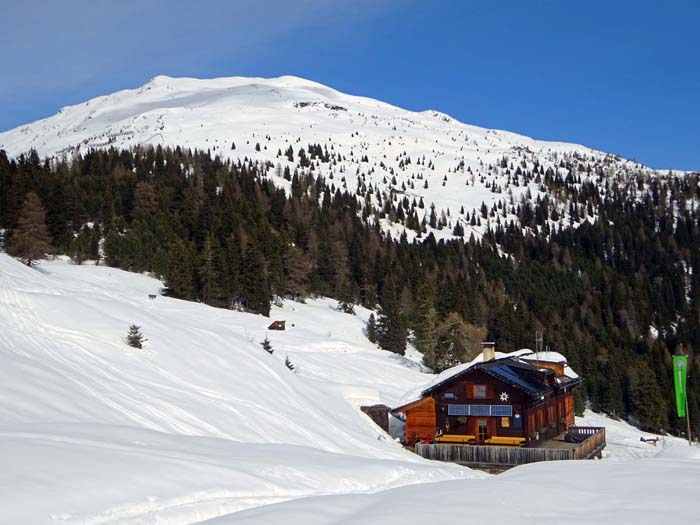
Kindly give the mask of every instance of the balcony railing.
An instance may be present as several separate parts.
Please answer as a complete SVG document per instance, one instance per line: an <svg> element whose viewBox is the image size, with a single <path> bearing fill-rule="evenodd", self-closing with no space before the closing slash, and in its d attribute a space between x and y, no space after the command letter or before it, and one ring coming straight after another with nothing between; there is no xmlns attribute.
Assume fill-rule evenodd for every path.
<svg viewBox="0 0 700 525"><path fill-rule="evenodd" d="M569 432L576 436L583 438L582 442L575 444L570 448L547 448L546 445L532 448L525 448L509 446L492 446L449 444L436 444L416 443L415 450L417 454L428 459L457 463L469 466L489 468L506 468L533 462L584 459L590 459L600 454L605 445L605 429L601 427L570 427Z"/></svg>

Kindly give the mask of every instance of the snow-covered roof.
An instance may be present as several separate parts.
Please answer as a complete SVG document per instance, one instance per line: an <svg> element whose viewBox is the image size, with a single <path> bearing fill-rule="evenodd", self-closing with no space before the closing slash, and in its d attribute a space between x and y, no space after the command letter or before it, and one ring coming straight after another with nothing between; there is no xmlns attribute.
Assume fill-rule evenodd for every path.
<svg viewBox="0 0 700 525"><path fill-rule="evenodd" d="M579 375L568 365L566 357L560 353L552 351L545 351L536 353L528 349L528 353L521 356L523 360L533 361L537 361L564 364L564 375L569 378L574 379L578 379Z"/></svg>
<svg viewBox="0 0 700 525"><path fill-rule="evenodd" d="M437 375L434 379L422 386L412 389L403 396L397 407L401 407L419 400L424 397L424 393L430 390L434 387L468 370L479 363L484 363L482 352L471 361L460 364L448 369ZM538 360L543 362L564 363L564 375L571 379L578 379L579 377L567 363L566 357L557 352L548 351L537 354L531 349L525 348L508 353L500 352L495 352L495 360L511 358L518 358L531 363Z"/></svg>

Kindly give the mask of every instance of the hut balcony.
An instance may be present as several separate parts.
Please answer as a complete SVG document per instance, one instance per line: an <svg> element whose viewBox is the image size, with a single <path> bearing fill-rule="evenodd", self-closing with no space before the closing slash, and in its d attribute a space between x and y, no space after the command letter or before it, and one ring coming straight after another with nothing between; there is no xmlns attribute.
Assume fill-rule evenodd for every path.
<svg viewBox="0 0 700 525"><path fill-rule="evenodd" d="M540 440L533 445L525 447L518 443L478 445L460 444L442 442L430 443L420 442L415 444L415 453L427 459L457 463L465 466L481 468L506 469L523 464L544 461L591 459L601 456L606 443L605 438L605 427L593 427L571 426L567 431L553 438Z"/></svg>

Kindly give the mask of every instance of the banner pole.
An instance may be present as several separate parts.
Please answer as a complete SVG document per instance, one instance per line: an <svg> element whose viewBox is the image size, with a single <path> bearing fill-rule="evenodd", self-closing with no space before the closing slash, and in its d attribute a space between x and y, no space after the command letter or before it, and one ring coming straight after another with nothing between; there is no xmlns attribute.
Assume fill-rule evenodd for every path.
<svg viewBox="0 0 700 525"><path fill-rule="evenodd" d="M688 409L688 404L687 397L686 395L685 404L686 411L687 429L687 433L689 444L689 446L692 446L691 433L691 428Z"/></svg>

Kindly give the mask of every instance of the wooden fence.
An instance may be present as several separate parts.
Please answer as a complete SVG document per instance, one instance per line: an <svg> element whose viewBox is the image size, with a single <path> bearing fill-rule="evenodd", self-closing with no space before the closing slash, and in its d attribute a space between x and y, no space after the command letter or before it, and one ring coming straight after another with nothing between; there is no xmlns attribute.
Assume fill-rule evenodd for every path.
<svg viewBox="0 0 700 525"><path fill-rule="evenodd" d="M565 449L541 448L526 448L503 446L483 446L417 443L414 448L417 454L427 459L457 463L469 466L488 468L511 467L532 462L584 459L589 459L600 453L605 445L605 429L592 427L572 427L568 430L576 435L589 436L575 448Z"/></svg>
<svg viewBox="0 0 700 525"><path fill-rule="evenodd" d="M568 430L575 434L588 437L574 450L573 449L574 455L573 459L590 459L600 454L605 446L606 442L605 427L572 427Z"/></svg>

